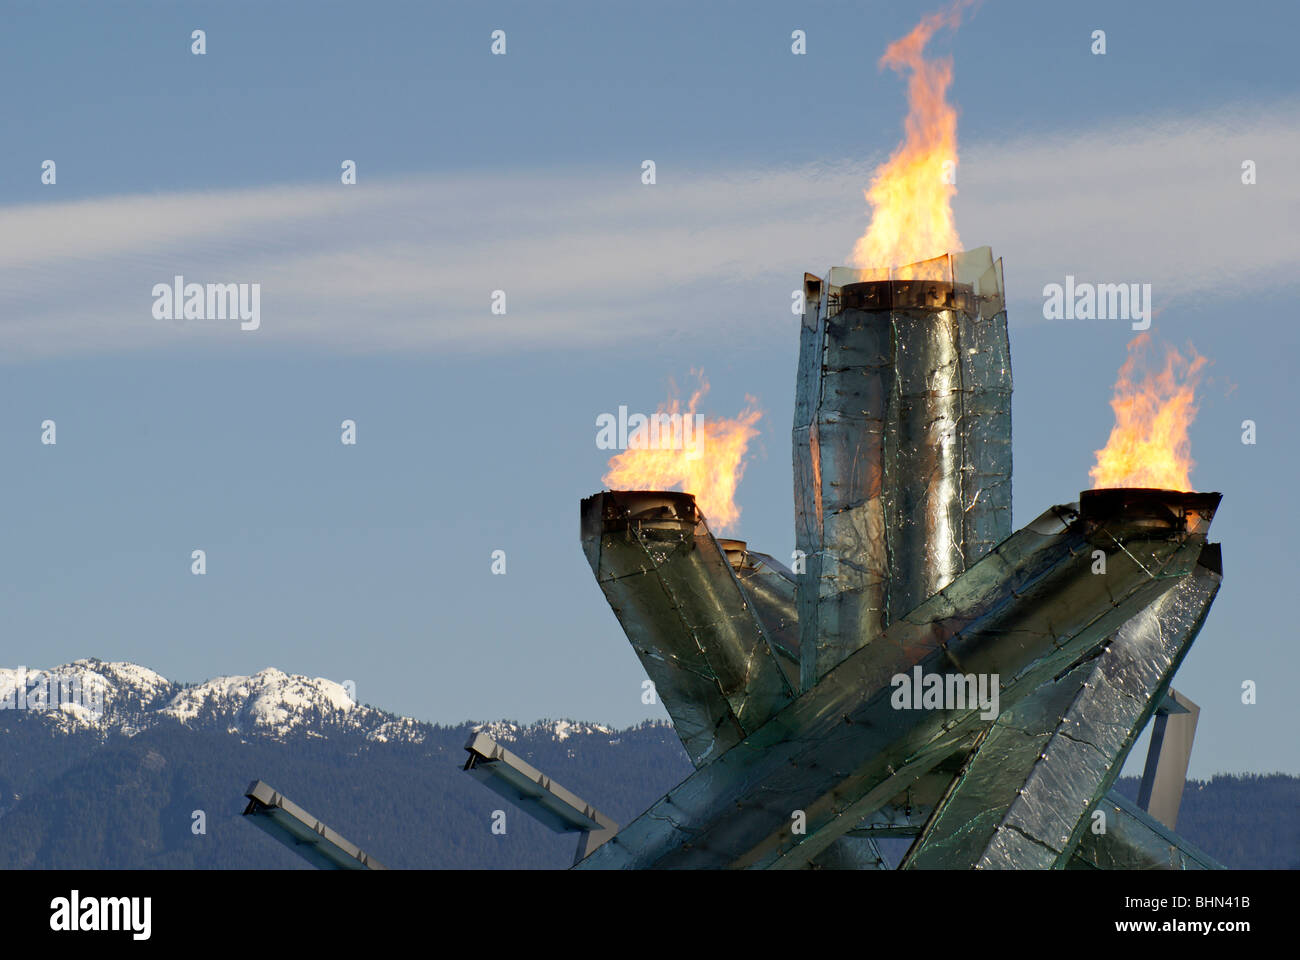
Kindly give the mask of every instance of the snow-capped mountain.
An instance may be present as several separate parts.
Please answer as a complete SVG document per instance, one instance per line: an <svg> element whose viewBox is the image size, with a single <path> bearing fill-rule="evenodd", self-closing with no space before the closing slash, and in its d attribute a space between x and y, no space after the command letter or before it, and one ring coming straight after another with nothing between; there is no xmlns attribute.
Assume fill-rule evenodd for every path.
<svg viewBox="0 0 1300 960"><path fill-rule="evenodd" d="M470 731L486 732L620 822L629 822L694 768L670 726L656 721L619 729L570 721L429 724L352 701L351 686L273 669L182 685L135 664L82 660L43 671L0 671L0 869L294 869L305 862L243 818L243 790L252 779L268 782L394 869L556 868L572 863L574 837L554 832L509 807L509 843L491 829L504 799L463 771ZM196 810L206 813L207 834L193 830Z"/></svg>
<svg viewBox="0 0 1300 960"><path fill-rule="evenodd" d="M327 679L285 674L276 668L268 668L250 676L224 676L178 690L156 713L190 726L199 725L222 727L233 733L252 733L284 738L298 731L310 736L327 736L330 731L341 729L364 733L369 739L419 742L423 739L418 722L356 703L344 685Z"/></svg>
<svg viewBox="0 0 1300 960"><path fill-rule="evenodd" d="M311 736L326 736L330 731L351 730L382 740L396 739L420 742L419 723L355 703L343 686L329 679L290 675L272 667L250 676L221 677L195 685L181 685L137 664L85 659L43 670L24 668L0 670L0 710L9 709L38 717L64 730L88 729L131 736L168 718L190 727L284 738L299 732Z"/></svg>
<svg viewBox="0 0 1300 960"><path fill-rule="evenodd" d="M221 676L192 686L174 682L145 667L127 662L108 662L91 658L41 670L30 668L0 669L0 730L5 726L6 715L36 718L64 731L93 730L104 736L115 734L130 737L161 722L175 721L187 727L282 740L295 737L326 738L338 734L359 734L371 742L424 743L431 728L427 723L357 703L344 685L325 678L311 678L268 668L250 676ZM537 737L561 742L577 734L608 734L612 729L598 725L561 720L525 725L508 722L481 723L473 726L504 742Z"/></svg>
<svg viewBox="0 0 1300 960"><path fill-rule="evenodd" d="M536 735L540 732L547 733L554 741L563 741L575 735L610 734L614 732L613 728L597 724L575 722L568 720L548 721L535 724L524 725L508 721L498 721L473 725L474 732L484 732L496 741L515 741Z"/></svg>
<svg viewBox="0 0 1300 960"><path fill-rule="evenodd" d="M55 725L68 730L82 728L116 729L129 733L134 731L133 722L155 710L170 697L178 686L156 672L132 663L84 659L45 670L23 667L0 669L0 710L16 710L23 715L40 716Z"/></svg>

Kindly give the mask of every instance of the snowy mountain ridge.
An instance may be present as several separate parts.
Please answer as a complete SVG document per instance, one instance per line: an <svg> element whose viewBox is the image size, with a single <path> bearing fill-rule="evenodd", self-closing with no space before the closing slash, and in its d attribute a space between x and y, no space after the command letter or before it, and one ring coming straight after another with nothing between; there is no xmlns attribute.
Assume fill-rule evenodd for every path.
<svg viewBox="0 0 1300 960"><path fill-rule="evenodd" d="M283 740L294 736L327 737L332 733L360 734L372 742L424 743L430 724L357 703L345 685L323 678L310 678L269 667L250 676L221 676L193 685L180 684L136 663L88 658L46 669L0 668L0 726L9 710L38 717L62 731L93 730L106 737L114 733L130 737L162 721L175 720L185 726ZM561 742L575 734L612 733L611 727L560 720L524 725L506 721L473 724L473 728L504 742L539 736Z"/></svg>

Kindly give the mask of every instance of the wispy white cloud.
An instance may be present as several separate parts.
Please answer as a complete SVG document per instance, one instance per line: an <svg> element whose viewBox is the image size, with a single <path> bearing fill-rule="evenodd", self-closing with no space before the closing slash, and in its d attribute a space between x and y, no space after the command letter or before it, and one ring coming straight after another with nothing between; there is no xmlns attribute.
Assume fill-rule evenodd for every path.
<svg viewBox="0 0 1300 960"><path fill-rule="evenodd" d="M790 295L806 269L819 272L843 260L867 221L862 191L873 165L867 160L787 169L685 171L661 162L657 186L642 186L638 170L469 176L327 187L285 187L109 198L0 208L0 350L10 358L73 351L120 351L187 342L280 343L359 351L504 349L621 342L668 333L704 338L788 328ZM1036 317L1043 285L1073 274L1082 281L1152 283L1157 310L1208 292L1292 284L1300 252L1300 185L1292 173L1300 145L1300 103L1287 102L991 143L963 147L956 202L958 227L967 246L989 244L1006 259L1009 296L1022 305L1019 322ZM151 288L177 274L196 282L256 282L262 285L262 329L241 333L237 322L154 320ZM507 291L508 315L490 314L491 291ZM1258 163L1258 185L1240 184L1242 160Z"/></svg>

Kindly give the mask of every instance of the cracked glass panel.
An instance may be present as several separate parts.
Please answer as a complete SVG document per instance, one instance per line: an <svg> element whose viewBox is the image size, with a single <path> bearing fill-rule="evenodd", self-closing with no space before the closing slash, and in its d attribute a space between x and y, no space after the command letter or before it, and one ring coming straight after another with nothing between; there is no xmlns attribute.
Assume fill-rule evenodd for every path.
<svg viewBox="0 0 1300 960"><path fill-rule="evenodd" d="M1044 683L1100 648L1111 634L1195 569L1218 495L1144 491L1106 491L1103 497L1085 495L1079 508L1055 507L999 545L940 592L891 625L876 642L857 651L759 729L686 780L579 866L586 867L798 867L807 864L871 813L877 812L993 724L978 709L901 710L892 707L890 678L920 665L925 673L999 674L1002 711L1013 707ZM805 813L807 833L793 835L790 818L796 809ZM1106 576L1091 574L1096 549L1106 555Z"/></svg>
<svg viewBox="0 0 1300 960"><path fill-rule="evenodd" d="M689 494L612 492L586 499L582 506L583 543L599 584L673 720L675 730L696 765L713 758L761 726L792 698L794 690L782 671L763 624L743 592L724 553Z"/></svg>
<svg viewBox="0 0 1300 960"><path fill-rule="evenodd" d="M935 593L1010 533L1011 459L1011 366L1000 275L987 248L926 264L921 276L947 275L944 281L906 279L918 272L905 267L887 275L835 267L824 283L811 285L821 296L808 310L802 329L793 438L797 546L807 555L807 579L817 588L799 591L804 689L858 648L873 641L892 621Z"/></svg>

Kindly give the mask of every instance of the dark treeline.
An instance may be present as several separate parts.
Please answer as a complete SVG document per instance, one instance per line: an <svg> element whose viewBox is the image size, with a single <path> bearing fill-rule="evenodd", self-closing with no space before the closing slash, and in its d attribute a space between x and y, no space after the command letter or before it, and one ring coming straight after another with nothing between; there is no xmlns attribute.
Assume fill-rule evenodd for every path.
<svg viewBox="0 0 1300 960"><path fill-rule="evenodd" d="M1300 869L1300 778L1277 773L1269 774L1214 775L1209 781L1188 780L1179 810L1177 832L1226 866L1244 869ZM1136 800L1140 780L1135 778L1122 778L1115 787L1128 798Z"/></svg>
<svg viewBox="0 0 1300 960"><path fill-rule="evenodd" d="M0 868L306 868L302 860L241 818L246 786L252 779L263 779L392 868L561 868L571 863L577 838L550 833L461 771L469 728L420 725L427 739L421 744L368 742L362 735L332 732L328 739L299 735L284 741L192 728L168 720L132 736L58 732L41 723L17 721L0 728L5 761L0 771ZM546 728L527 730L511 748L623 824L690 773L690 764L670 728L658 723L612 733L580 732L560 741ZM1218 776L1207 782L1188 782L1178 831L1230 867L1300 869L1300 779L1282 775ZM506 835L491 833L492 811L506 810ZM1126 778L1118 788L1134 797L1138 781ZM203 811L206 833L195 833L195 811Z"/></svg>

